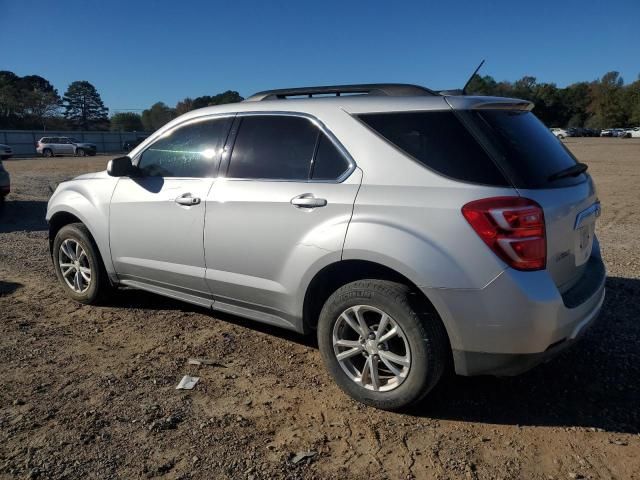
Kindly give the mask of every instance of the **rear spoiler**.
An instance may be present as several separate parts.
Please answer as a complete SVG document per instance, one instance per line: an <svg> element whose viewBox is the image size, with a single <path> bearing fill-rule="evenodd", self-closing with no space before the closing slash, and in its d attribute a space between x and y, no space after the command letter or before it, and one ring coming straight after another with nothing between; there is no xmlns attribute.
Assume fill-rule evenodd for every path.
<svg viewBox="0 0 640 480"><path fill-rule="evenodd" d="M534 107L534 103L526 100L510 98L477 96L447 96L444 98L453 109L464 110L468 110L472 109L477 110L512 110L531 111Z"/></svg>

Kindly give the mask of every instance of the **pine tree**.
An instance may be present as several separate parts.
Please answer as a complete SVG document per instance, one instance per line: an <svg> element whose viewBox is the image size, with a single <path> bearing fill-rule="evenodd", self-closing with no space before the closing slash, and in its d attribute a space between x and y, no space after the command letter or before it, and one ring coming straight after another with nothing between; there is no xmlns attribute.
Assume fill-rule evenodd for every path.
<svg viewBox="0 0 640 480"><path fill-rule="evenodd" d="M108 110L104 105L99 94L94 86L87 81L76 81L71 83L64 95L63 99L65 110L65 117L74 125L84 130L88 130L101 124L105 124L108 120Z"/></svg>

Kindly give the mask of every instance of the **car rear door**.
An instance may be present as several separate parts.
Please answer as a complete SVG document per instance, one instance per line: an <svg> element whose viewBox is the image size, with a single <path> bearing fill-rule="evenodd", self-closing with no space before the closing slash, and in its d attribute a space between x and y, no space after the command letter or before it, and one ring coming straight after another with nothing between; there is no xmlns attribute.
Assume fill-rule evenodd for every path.
<svg viewBox="0 0 640 480"><path fill-rule="evenodd" d="M181 297L207 305L211 296L206 283L203 238L205 214L205 200L219 166L220 157L233 117L208 117L180 125L162 135L134 159L140 172L138 176L120 179L112 196L110 212L110 242L112 259L118 276L125 284L140 285L177 292Z"/></svg>
<svg viewBox="0 0 640 480"><path fill-rule="evenodd" d="M286 318L297 314L294 298L306 273L319 263L339 260L344 239L361 179L361 173L338 141L314 119L291 114L238 114L223 161L221 177L216 180L207 199L205 237L206 279L216 301L216 308L247 315L246 309L263 312L262 320L269 322L273 317Z"/></svg>

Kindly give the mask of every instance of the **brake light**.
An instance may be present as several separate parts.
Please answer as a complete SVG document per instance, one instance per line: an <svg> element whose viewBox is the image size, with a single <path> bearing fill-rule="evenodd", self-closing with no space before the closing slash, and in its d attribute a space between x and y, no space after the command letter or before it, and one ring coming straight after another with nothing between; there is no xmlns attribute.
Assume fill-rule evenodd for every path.
<svg viewBox="0 0 640 480"><path fill-rule="evenodd" d="M494 197L470 202L462 207L462 214L480 237L489 247L492 251L513 268L520 270L540 270L546 267L546 236L543 209L535 201L520 197Z"/></svg>

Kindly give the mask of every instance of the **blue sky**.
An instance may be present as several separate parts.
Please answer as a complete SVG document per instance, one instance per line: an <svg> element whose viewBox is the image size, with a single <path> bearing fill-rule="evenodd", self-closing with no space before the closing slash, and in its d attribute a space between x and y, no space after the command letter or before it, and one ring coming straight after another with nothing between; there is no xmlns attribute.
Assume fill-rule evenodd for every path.
<svg viewBox="0 0 640 480"><path fill-rule="evenodd" d="M595 1L591 0L529 1L375 1L360 2L336 1L226 1L58 0L52 1L0 0L0 70L11 70L19 75L38 74L50 80L61 94L73 80L88 80L96 86L110 110L142 109L159 100L173 106L178 100L233 89L245 96L262 89L340 83L389 82L419 83L436 89L460 87L481 59L487 59L483 72L499 79L515 80L527 74L563 86L581 80L593 80L609 70L618 70L628 83L640 75L640 0Z"/></svg>

